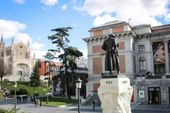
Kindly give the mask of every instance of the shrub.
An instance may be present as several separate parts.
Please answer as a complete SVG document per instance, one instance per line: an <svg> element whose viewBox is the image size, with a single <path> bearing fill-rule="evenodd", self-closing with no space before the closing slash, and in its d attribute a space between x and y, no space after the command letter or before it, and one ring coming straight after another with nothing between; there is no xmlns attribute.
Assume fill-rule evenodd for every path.
<svg viewBox="0 0 170 113"><path fill-rule="evenodd" d="M3 99L3 94L0 90L0 99Z"/></svg>
<svg viewBox="0 0 170 113"><path fill-rule="evenodd" d="M20 89L16 91L16 94L19 95L27 95L28 93L29 92L25 89ZM11 95L14 95L15 94L15 90L13 89L11 90L10 91Z"/></svg>
<svg viewBox="0 0 170 113"><path fill-rule="evenodd" d="M7 111L3 109L0 108L0 113L6 113Z"/></svg>

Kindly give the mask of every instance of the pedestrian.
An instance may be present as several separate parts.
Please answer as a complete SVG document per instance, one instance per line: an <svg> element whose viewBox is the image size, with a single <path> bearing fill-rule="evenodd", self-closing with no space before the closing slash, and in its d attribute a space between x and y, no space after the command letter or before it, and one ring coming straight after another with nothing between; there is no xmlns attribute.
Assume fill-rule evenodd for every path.
<svg viewBox="0 0 170 113"><path fill-rule="evenodd" d="M37 101L37 105L40 105L40 99L38 97Z"/></svg>
<svg viewBox="0 0 170 113"><path fill-rule="evenodd" d="M37 99L34 99L35 106L36 108L37 103Z"/></svg>
<svg viewBox="0 0 170 113"><path fill-rule="evenodd" d="M42 100L40 98L40 106L42 106Z"/></svg>
<svg viewBox="0 0 170 113"><path fill-rule="evenodd" d="M95 108L97 100L96 99L92 101L92 107L94 111L95 109Z"/></svg>

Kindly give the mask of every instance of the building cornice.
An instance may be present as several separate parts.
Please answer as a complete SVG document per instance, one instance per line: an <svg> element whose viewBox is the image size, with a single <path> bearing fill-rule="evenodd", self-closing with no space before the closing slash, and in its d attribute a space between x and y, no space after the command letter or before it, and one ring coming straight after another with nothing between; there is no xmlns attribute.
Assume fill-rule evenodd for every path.
<svg viewBox="0 0 170 113"><path fill-rule="evenodd" d="M170 34L170 31L166 31L162 32L154 32L145 34L137 35L136 38L142 38L155 37L162 36Z"/></svg>
<svg viewBox="0 0 170 113"><path fill-rule="evenodd" d="M103 25L96 27L93 28L88 31L91 32L94 30L101 30L114 27L122 25L129 25L130 27L129 23L118 21L113 21L113 23L111 22L109 22Z"/></svg>
<svg viewBox="0 0 170 113"><path fill-rule="evenodd" d="M82 39L86 42L86 43L100 40L105 40L107 38L108 34L104 35L98 36L94 36ZM130 31L125 31L127 32L115 33L111 34L113 35L117 38L119 38L131 35L132 36L136 37L136 34L134 32Z"/></svg>

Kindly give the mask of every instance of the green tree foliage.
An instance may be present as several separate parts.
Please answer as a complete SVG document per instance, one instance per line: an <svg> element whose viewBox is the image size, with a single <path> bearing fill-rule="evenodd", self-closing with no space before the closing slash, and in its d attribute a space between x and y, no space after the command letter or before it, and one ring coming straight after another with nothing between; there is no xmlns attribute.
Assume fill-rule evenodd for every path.
<svg viewBox="0 0 170 113"><path fill-rule="evenodd" d="M30 82L32 86L39 86L40 85L40 81L39 70L39 62L38 60L35 64L34 69L33 67L33 71L30 78L31 81Z"/></svg>
<svg viewBox="0 0 170 113"><path fill-rule="evenodd" d="M82 56L83 55L82 52L80 52L76 47L72 47L70 46L66 48L66 53L61 54L57 57L63 62L63 64L68 66L68 70L69 68L73 73L75 69L77 69L76 59Z"/></svg>
<svg viewBox="0 0 170 113"><path fill-rule="evenodd" d="M60 28L52 29L53 30L50 30L55 32L55 34L48 37L48 39L52 41L52 44L56 46L56 48L54 49L49 49L49 51L54 53L54 54L50 54L50 53L45 57L50 58L55 58L54 56L56 51L57 52L64 52L62 53L57 57L62 61L63 65L63 66L65 70L64 79L65 77L64 85L65 83L65 96L70 99L69 91L68 78L68 71L69 67L72 71L77 68L76 62L76 58L78 58L83 55L82 52L80 52L76 47L72 47L70 46L69 48L68 43L71 41L68 38L69 34L69 30L73 29L70 27L64 27Z"/></svg>

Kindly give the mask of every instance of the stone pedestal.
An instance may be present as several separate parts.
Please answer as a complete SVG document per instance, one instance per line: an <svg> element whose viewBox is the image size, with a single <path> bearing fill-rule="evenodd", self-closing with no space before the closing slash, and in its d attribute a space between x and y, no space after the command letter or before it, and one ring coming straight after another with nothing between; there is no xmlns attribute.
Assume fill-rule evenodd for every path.
<svg viewBox="0 0 170 113"><path fill-rule="evenodd" d="M130 102L133 90L133 89L130 85L130 81L127 77L119 74L117 78L104 78L100 80L100 87L98 89L98 94L101 101L101 105L103 112L104 113L131 113Z"/></svg>

